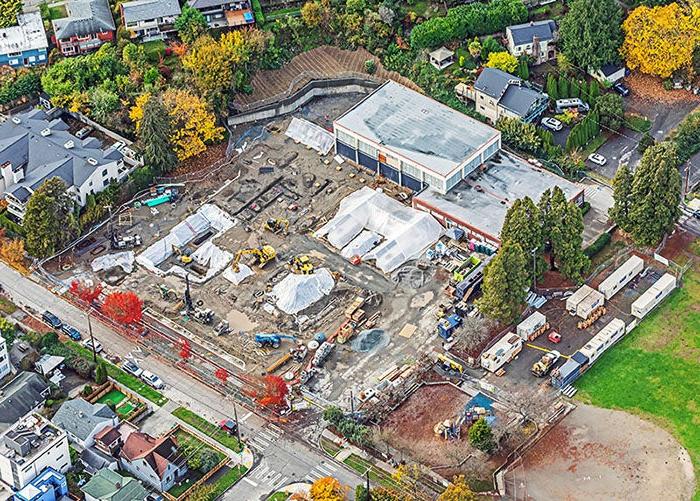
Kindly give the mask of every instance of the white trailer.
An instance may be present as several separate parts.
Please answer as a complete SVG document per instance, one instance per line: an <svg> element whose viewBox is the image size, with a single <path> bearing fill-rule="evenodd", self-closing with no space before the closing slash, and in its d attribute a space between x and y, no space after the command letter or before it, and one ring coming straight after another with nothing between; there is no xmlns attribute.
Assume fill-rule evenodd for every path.
<svg viewBox="0 0 700 501"><path fill-rule="evenodd" d="M580 302L586 298L594 289L587 285L582 285L576 292L567 298L566 303L566 308L568 312L572 315L577 315L577 308Z"/></svg>
<svg viewBox="0 0 700 501"><path fill-rule="evenodd" d="M524 320L524 321L517 325L516 332L524 341L531 340L530 336L543 327L547 323L547 319L545 315L537 311L536 311Z"/></svg>
<svg viewBox="0 0 700 501"><path fill-rule="evenodd" d="M578 351L589 358L589 364L593 364L601 355L605 351L625 334L626 330L626 325L624 321L618 318L612 320Z"/></svg>
<svg viewBox="0 0 700 501"><path fill-rule="evenodd" d="M496 372L504 365L509 362L522 351L523 340L517 335L511 332L504 336L485 352L481 355L481 366L485 369L491 372Z"/></svg>
<svg viewBox="0 0 700 501"><path fill-rule="evenodd" d="M667 296L676 286L676 278L671 274L667 273L658 280L641 296L631 305L631 314L640 319L645 316Z"/></svg>
<svg viewBox="0 0 700 501"><path fill-rule="evenodd" d="M576 312L577 316L585 320L589 318L593 311L597 308L605 304L605 298L603 294L595 290L591 289L591 292L577 305Z"/></svg>
<svg viewBox="0 0 700 501"><path fill-rule="evenodd" d="M632 256L599 285L598 290L604 295L606 300L610 299L644 269L644 262L639 256Z"/></svg>

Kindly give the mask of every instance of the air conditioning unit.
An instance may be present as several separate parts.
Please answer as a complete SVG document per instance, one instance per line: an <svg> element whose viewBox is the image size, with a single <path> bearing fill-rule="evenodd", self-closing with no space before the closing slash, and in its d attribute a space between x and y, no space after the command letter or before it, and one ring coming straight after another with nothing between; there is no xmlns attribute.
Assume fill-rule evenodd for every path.
<svg viewBox="0 0 700 501"><path fill-rule="evenodd" d="M15 117L12 117L12 122L16 124L20 124L21 122L21 118L17 116L13 116Z"/></svg>
<svg viewBox="0 0 700 501"><path fill-rule="evenodd" d="M46 128L42 130L41 131L41 135L44 137L51 135L51 130L50 128Z"/></svg>
<svg viewBox="0 0 700 501"><path fill-rule="evenodd" d="M66 149L70 149L74 148L75 144L73 140L70 140L63 144Z"/></svg>
<svg viewBox="0 0 700 501"><path fill-rule="evenodd" d="M98 161L94 158L92 157L88 157L87 160L87 162L91 165L95 166L98 165Z"/></svg>

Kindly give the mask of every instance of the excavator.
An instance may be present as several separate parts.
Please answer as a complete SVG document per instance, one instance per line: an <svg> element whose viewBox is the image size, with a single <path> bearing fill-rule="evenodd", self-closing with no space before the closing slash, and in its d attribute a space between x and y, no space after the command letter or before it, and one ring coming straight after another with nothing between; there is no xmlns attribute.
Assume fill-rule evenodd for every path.
<svg viewBox="0 0 700 501"><path fill-rule="evenodd" d="M184 264L188 264L192 262L193 258L189 255L184 250L179 247L175 245L172 245L172 249L173 253L177 256L179 261Z"/></svg>
<svg viewBox="0 0 700 501"><path fill-rule="evenodd" d="M288 233L289 227L289 220L282 218L268 218L263 225L263 229L271 232L276 234L281 232L285 235L289 234Z"/></svg>
<svg viewBox="0 0 700 501"><path fill-rule="evenodd" d="M264 245L258 248L251 248L241 249L236 253L231 266L234 272L237 273L240 271L239 264L241 258L246 255L251 255L255 256L257 265L261 268L264 268L268 263L276 258L276 251L271 245Z"/></svg>
<svg viewBox="0 0 700 501"><path fill-rule="evenodd" d="M289 260L288 265L289 270L296 274L307 275L314 273L314 267L309 257L305 255L295 256Z"/></svg>

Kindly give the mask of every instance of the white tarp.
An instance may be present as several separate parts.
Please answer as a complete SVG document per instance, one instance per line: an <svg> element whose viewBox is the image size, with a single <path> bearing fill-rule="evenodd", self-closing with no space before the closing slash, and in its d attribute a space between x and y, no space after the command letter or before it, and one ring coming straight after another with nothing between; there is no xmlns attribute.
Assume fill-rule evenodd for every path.
<svg viewBox="0 0 700 501"><path fill-rule="evenodd" d="M334 136L329 132L317 125L305 120L293 117L285 134L289 137L304 144L325 155L331 150L334 145Z"/></svg>
<svg viewBox="0 0 700 501"><path fill-rule="evenodd" d="M366 254L378 244L381 240L381 235L378 234L369 230L363 230L362 232L343 248L340 253L342 257L349 259L355 255L362 256Z"/></svg>
<svg viewBox="0 0 700 501"><path fill-rule="evenodd" d="M443 233L443 228L430 214L408 207L379 191L375 191L368 187L364 187L341 200L338 214L315 233L315 237L325 237L334 247L341 249L347 246L365 229L385 237L383 242L362 256L363 260L376 260L376 266L385 273L389 273L408 261L421 255L424 250L436 242Z"/></svg>
<svg viewBox="0 0 700 501"><path fill-rule="evenodd" d="M222 274L223 278L227 279L235 285L238 285L242 282L248 277L254 275L253 270L248 266L242 263L240 263L238 267L240 271L236 272L230 267L226 267L228 268Z"/></svg>
<svg viewBox="0 0 700 501"><path fill-rule="evenodd" d="M133 251L125 251L116 253L104 255L94 259L91 264L92 270L96 272L113 268L117 266L122 268L124 272L129 273L133 272L133 267L135 256Z"/></svg>
<svg viewBox="0 0 700 501"><path fill-rule="evenodd" d="M329 294L335 285L334 280L329 270L325 268L318 268L313 274L305 275L291 273L274 286L270 294L275 300L275 304L279 309L288 314L294 314L307 308L325 296Z"/></svg>

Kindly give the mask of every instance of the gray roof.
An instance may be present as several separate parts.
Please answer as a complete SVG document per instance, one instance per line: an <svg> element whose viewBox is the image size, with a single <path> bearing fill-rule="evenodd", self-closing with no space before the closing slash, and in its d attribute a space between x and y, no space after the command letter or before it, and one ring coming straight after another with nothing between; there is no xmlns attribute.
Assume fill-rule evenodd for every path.
<svg viewBox="0 0 700 501"><path fill-rule="evenodd" d="M122 154L113 145L103 150L100 141L92 137L80 140L68 132L68 125L60 119L50 119L43 110L35 109L28 112L14 116L21 122L16 124L11 118L0 124L0 164L10 162L15 170L24 169L25 178L21 182L7 187L6 191L16 196L19 200L24 201L48 178L59 177L69 186L79 186L89 178L94 171L109 163L122 158ZM69 149L64 146L68 141L73 141L73 147ZM47 129L51 131L49 135L41 135ZM87 160L94 159L94 165Z"/></svg>
<svg viewBox="0 0 700 501"><path fill-rule="evenodd" d="M107 0L79 0L69 1L65 4L67 10L68 16L61 19L52 20L55 35L59 40L69 38L73 36L85 36L96 33L115 30L115 25L110 7Z"/></svg>
<svg viewBox="0 0 700 501"><path fill-rule="evenodd" d="M0 432L3 432L44 401L46 397L41 394L46 394L49 388L48 384L44 378L38 374L33 372L21 372L10 382L2 388L2 397L0 397Z"/></svg>
<svg viewBox="0 0 700 501"><path fill-rule="evenodd" d="M441 61L450 57L454 56L454 52L450 50L443 46L429 53L430 57Z"/></svg>
<svg viewBox="0 0 700 501"><path fill-rule="evenodd" d="M556 30L556 23L552 20L546 20L542 21L532 22L506 27L511 32L514 43L517 46L532 43L533 37L537 37L541 41L553 40Z"/></svg>
<svg viewBox="0 0 700 501"><path fill-rule="evenodd" d="M85 440L95 429L99 425L106 422L112 422L116 415L106 404L92 404L82 399L78 398L63 403L54 416L52 420L54 424L77 437L81 440Z"/></svg>
<svg viewBox="0 0 700 501"><path fill-rule="evenodd" d="M182 12L178 0L135 0L137 1L126 2L121 4L123 11L123 22L128 23L148 20L160 17L173 16L177 16Z"/></svg>
<svg viewBox="0 0 700 501"><path fill-rule="evenodd" d="M525 116L532 106L539 100L548 98L546 94L531 88L519 78L496 68L485 68L475 82L474 87L478 90L497 100L501 106L521 116Z"/></svg>
<svg viewBox="0 0 700 501"><path fill-rule="evenodd" d="M382 148L409 159L442 176L447 176L485 144L498 137L500 133L495 129L434 100L393 81L389 80L333 123L363 138L382 145Z"/></svg>
<svg viewBox="0 0 700 501"><path fill-rule="evenodd" d="M188 0L188 4L192 7L198 9L205 9L213 7L222 6L227 5L232 3L232 0Z"/></svg>

